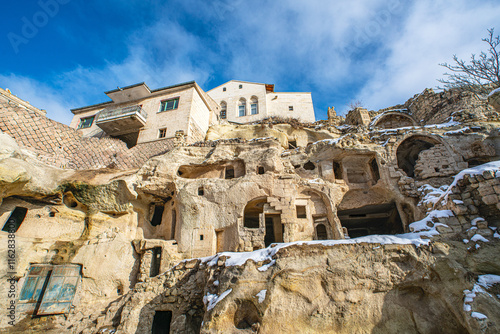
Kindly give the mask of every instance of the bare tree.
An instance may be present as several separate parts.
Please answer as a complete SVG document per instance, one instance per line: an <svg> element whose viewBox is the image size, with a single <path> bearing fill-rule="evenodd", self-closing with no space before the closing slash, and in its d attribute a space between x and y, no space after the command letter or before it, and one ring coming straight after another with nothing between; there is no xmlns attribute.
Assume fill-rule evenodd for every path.
<svg viewBox="0 0 500 334"><path fill-rule="evenodd" d="M348 105L349 110L353 110L359 107L363 107L363 102L361 100L357 100L355 101L351 101Z"/></svg>
<svg viewBox="0 0 500 334"><path fill-rule="evenodd" d="M488 44L488 49L486 52L482 51L478 57L472 53L470 63L468 63L454 55L452 64L445 63L439 64L452 72L443 74L448 78L437 80L445 86L441 88L456 89L473 93L479 98L483 100L491 90L500 87L500 40L499 36L494 37L494 27L488 30L489 36L481 40Z"/></svg>

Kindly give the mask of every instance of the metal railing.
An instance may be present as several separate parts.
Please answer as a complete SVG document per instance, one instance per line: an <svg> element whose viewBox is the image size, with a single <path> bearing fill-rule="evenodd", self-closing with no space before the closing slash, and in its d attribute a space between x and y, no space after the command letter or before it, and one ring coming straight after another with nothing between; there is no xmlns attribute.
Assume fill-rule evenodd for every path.
<svg viewBox="0 0 500 334"><path fill-rule="evenodd" d="M144 109L139 105L132 106L123 108L111 109L104 109L98 114L96 122L99 122L111 120L115 118L119 118L129 116L136 114L142 118L144 122L146 122L147 114Z"/></svg>

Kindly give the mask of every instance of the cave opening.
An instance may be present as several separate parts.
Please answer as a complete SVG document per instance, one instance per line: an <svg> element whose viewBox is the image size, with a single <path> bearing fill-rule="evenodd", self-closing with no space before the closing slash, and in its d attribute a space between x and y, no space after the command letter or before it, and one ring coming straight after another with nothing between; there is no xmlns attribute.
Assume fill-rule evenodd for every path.
<svg viewBox="0 0 500 334"><path fill-rule="evenodd" d="M406 139L398 146L396 156L397 154L397 161L398 167L402 169L409 177L415 177L415 166L421 152L429 149L438 144L438 141L432 138L423 136L413 136Z"/></svg>
<svg viewBox="0 0 500 334"><path fill-rule="evenodd" d="M404 232L401 218L396 206L395 203L386 203L388 204L376 205L369 205L358 208L338 211L338 216L343 227L347 229L349 237L353 238L370 235L383 234L395 234Z"/></svg>

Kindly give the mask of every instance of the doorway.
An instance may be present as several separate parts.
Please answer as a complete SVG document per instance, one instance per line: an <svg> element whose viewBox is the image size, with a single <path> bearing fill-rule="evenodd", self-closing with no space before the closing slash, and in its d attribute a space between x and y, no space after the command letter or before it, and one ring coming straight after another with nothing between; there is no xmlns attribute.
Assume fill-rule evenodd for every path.
<svg viewBox="0 0 500 334"><path fill-rule="evenodd" d="M267 247L273 243L279 243L284 242L284 227L281 221L281 215L277 214L265 214L265 235L264 239L265 247Z"/></svg>
<svg viewBox="0 0 500 334"><path fill-rule="evenodd" d="M172 318L172 311L156 311L153 320L152 328L151 333L154 334L169 334L170 332L170 326Z"/></svg>

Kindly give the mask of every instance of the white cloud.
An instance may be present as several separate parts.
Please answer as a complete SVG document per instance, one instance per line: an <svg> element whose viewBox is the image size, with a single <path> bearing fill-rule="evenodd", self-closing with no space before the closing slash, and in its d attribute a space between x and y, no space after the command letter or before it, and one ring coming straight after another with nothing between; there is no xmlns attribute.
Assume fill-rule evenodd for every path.
<svg viewBox="0 0 500 334"><path fill-rule="evenodd" d="M0 76L1 85L8 87L21 98L28 100L36 107L46 109L48 117L66 124L70 123L72 116L70 109L109 100L103 92L119 86L124 86L144 81L152 89L188 81L195 80L202 85L209 76L208 72L200 62L199 66L193 57L201 47L201 40L173 22L162 21L139 31L124 40L129 44L128 55L121 63L114 63L108 62L104 67L98 68L77 66L75 69L55 75L50 82L41 82L28 77L17 76L13 74Z"/></svg>
<svg viewBox="0 0 500 334"><path fill-rule="evenodd" d="M103 91L143 81L153 88L194 80L208 90L223 80L237 79L275 83L278 90L312 91L319 118L326 117L326 105L335 105L342 112L342 104L361 99L368 108L376 109L400 103L427 87L435 87L444 70L437 63L449 61L454 53L466 59L473 52L479 52L483 47L481 39L500 16L500 5L494 1L465 1L423 0L407 2L400 0L357 0L346 2L322 0L275 2L266 1L220 0L205 2L179 0L155 9L158 13L158 20L115 42L128 47L128 55L120 62L108 62L99 68L76 66L73 70L56 74L50 83L41 83L29 78L7 75L0 77L2 84L13 88L20 97L30 100L34 105L48 109L48 116L68 124L71 117L69 109L108 100ZM172 10L180 13L176 21L166 19Z"/></svg>
<svg viewBox="0 0 500 334"><path fill-rule="evenodd" d="M26 77L18 76L12 74L5 76L0 74L0 82L3 88L8 88L13 94L22 99L27 101L32 105L40 109L44 109L48 111L48 117L63 123L65 124L69 124L72 114L70 113L68 108L69 102L63 95L58 93L54 88Z"/></svg>
<svg viewBox="0 0 500 334"><path fill-rule="evenodd" d="M485 48L485 44L480 40L487 35L487 29L494 26L500 16L500 7L497 3L485 2L470 2L461 0L452 2L427 0L415 2L412 7L401 31L393 40L385 41L390 52L389 56L380 63L357 97L364 101L368 108L377 109L404 102L410 97L426 88L435 88L438 84L437 79L441 78L446 70L438 64L452 61L452 55L456 54L463 59L468 59L472 53L478 53Z"/></svg>

